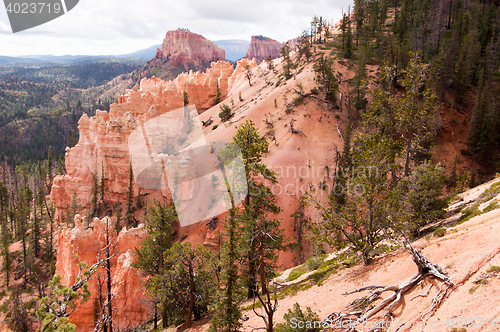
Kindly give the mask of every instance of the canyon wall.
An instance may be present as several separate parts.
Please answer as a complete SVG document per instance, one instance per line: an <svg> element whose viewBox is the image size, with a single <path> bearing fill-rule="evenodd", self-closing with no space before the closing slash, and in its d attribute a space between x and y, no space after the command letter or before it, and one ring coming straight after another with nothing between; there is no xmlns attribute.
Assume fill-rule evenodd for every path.
<svg viewBox="0 0 500 332"><path fill-rule="evenodd" d="M229 83L234 70L229 62L221 61L214 63L205 73L193 72L182 74L173 81L166 82L155 78L142 80L140 84L131 89L124 95L118 98L118 102L111 105L109 112L97 110L96 115L90 118L84 114L79 121L79 128L80 136L78 144L72 148L67 148L65 158L67 174L55 176L51 192L51 198L56 208L56 216L60 222L64 220L66 213L75 198L81 210L87 210L90 206L94 175L99 180L104 177L106 193L106 202L110 205L115 205L126 201L128 187L130 160L129 156L128 137L133 130L152 118L183 106L183 91L187 91L189 98L189 104L193 104L201 111L213 105L213 100L217 93L218 87L223 100L227 95L229 90ZM133 187L136 193L139 188Z"/></svg>
<svg viewBox="0 0 500 332"><path fill-rule="evenodd" d="M204 71L210 67L212 62L225 61L225 50L220 48L209 40L198 34L190 32L184 29L179 29L172 31L168 31L163 41L161 48L158 48L155 57L143 67L135 72L132 77L138 84L141 79L155 76L164 80L174 80L179 74L187 72L191 70L196 71Z"/></svg>
<svg viewBox="0 0 500 332"><path fill-rule="evenodd" d="M115 249L110 252L116 254L111 260L112 295L116 295L113 306L117 309L114 313L113 321L115 328L119 326L121 330L134 326L146 320L150 315L145 289L142 283L143 278L136 269L131 266L134 259L134 247L138 246L146 234L141 226L130 230L123 229L118 236L112 234L112 241L117 243ZM87 263L89 267L97 261L97 255L100 249L106 247L106 217L101 220L95 218L88 229L84 227L78 214L75 218L75 225L73 229L64 228L59 232L56 271L62 278L62 284L72 285L79 273L78 261ZM104 271L98 270L90 279L88 284L91 295L90 299L84 303L77 303L75 311L70 315L70 321L77 326L77 332L94 330L94 300L99 295L96 275L100 274L101 282L105 277ZM104 297L106 293L106 286L103 286L102 291Z"/></svg>
<svg viewBox="0 0 500 332"><path fill-rule="evenodd" d="M270 55L273 59L280 57L280 52L283 45L279 42L273 39L261 36L252 36L250 45L246 53L245 58L250 59L255 58L258 63L268 59Z"/></svg>
<svg viewBox="0 0 500 332"><path fill-rule="evenodd" d="M185 70L198 70L210 63L225 59L225 51L209 40L198 34L182 29L178 29L173 31L168 31L160 49L158 49L155 58L158 59L168 59L171 66L184 66Z"/></svg>
<svg viewBox="0 0 500 332"><path fill-rule="evenodd" d="M116 210L117 205L126 203L129 181L130 156L128 142L129 136L132 131L152 119L183 106L183 90L188 93L190 105L202 110L212 106L218 88L222 99L228 95L230 87L235 78L244 76L244 68L248 62L253 67L256 63L245 59L235 71L229 62L222 61L214 62L205 73L191 72L179 75L175 80L166 82L158 78L143 79L140 84L129 90L112 105L109 112L96 110L96 115L90 118L84 114L79 121L80 138L78 144L72 148L67 148L65 158L67 174L55 176L50 196L56 208L56 217L60 223L65 221L70 207L75 198L82 216L86 216L90 208L93 185L93 178L104 179L106 204ZM116 313L115 324L119 324L121 328L131 327L147 319L150 315L148 304L145 298L145 290L142 284L143 278L131 265L134 259L133 253L145 236L144 229L140 226L129 230L124 229L117 237L116 257L112 259L113 293L118 295L115 300ZM94 263L98 252L105 244L105 220L94 219L87 227L82 226L82 218L77 214L74 229L63 228L59 234L56 273L60 274L64 284L71 285L78 274L77 262L72 254L77 254L79 261L85 261L90 265ZM71 316L71 322L77 325L77 331L89 331L93 329L93 313L94 307L92 299L85 303L78 305L76 310ZM148 190L141 188L141 193L157 199L169 196L168 190ZM199 242L209 246L215 245L217 233L213 231L205 236L198 237ZM206 232L204 223L186 227L186 232L193 230ZM94 276L88 285L93 297L98 292ZM138 193L138 188L134 182L134 192ZM83 224L87 226L86 219Z"/></svg>

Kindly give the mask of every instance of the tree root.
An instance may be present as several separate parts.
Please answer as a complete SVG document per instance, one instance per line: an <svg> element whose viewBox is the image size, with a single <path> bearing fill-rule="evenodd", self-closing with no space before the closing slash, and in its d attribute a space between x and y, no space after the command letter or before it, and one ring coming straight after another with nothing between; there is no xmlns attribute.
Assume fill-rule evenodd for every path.
<svg viewBox="0 0 500 332"><path fill-rule="evenodd" d="M348 295L361 292L369 291L370 293L364 297L355 299L350 305L348 313L331 313L323 322L324 326L329 326L329 330L338 331L347 331L351 332L358 331L358 327L364 323L367 328L372 327L367 331L382 331L386 330L393 317L393 311L401 302L404 295L428 277L432 278L436 278L442 281L439 290L432 300L430 308L419 316L418 320L424 325L426 316L435 312L440 306L454 286L450 276L438 265L429 261L422 253L414 248L406 238L402 245L412 257L419 271L405 281L397 286L391 286L377 285L364 287L350 292L345 293L342 295ZM373 324L366 324L369 318L383 311L384 312L380 320ZM381 301L376 303L385 292L393 292ZM428 295L432 286L432 284L427 293L415 296L412 300L420 296L424 297ZM396 331L401 327L399 326Z"/></svg>

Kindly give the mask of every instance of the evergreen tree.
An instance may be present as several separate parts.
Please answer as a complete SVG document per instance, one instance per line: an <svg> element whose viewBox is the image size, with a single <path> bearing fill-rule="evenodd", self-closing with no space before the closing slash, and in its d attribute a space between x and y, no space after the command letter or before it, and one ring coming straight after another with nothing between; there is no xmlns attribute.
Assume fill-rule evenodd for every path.
<svg viewBox="0 0 500 332"><path fill-rule="evenodd" d="M348 178L352 167L351 135L351 122L349 119L346 125L346 129L344 135L344 140L343 149L336 171L334 184L331 195L332 194L335 201L338 206L342 206L345 204L346 196L346 190Z"/></svg>
<svg viewBox="0 0 500 332"><path fill-rule="evenodd" d="M296 237L297 253L298 257L298 264L303 264L305 259L304 254L304 238L303 240L305 228L310 224L311 218L306 215L305 210L308 204L307 196L303 195L299 199L299 203L298 207L290 216L293 220L293 227L294 233Z"/></svg>
<svg viewBox="0 0 500 332"><path fill-rule="evenodd" d="M366 5L365 0L354 0L354 18L356 25L356 45L358 48L359 44L359 39L362 34L363 34L364 28L364 23L366 16L365 7Z"/></svg>
<svg viewBox="0 0 500 332"><path fill-rule="evenodd" d="M313 231L321 240L333 246L340 248L348 244L354 247L362 256L365 264L369 264L374 249L384 238L388 225L387 215L390 209L390 188L388 184L388 173L391 168L391 144L389 140L375 133L358 136L352 152L353 166L355 170L349 174L345 189L345 204L340 206L336 203L335 198L331 197L328 208L324 206L319 201L315 200L317 206L322 212L324 223L313 223Z"/></svg>
<svg viewBox="0 0 500 332"><path fill-rule="evenodd" d="M497 93L492 84L487 84L484 80L482 75L480 82L479 90L470 125L470 130L468 140L468 144L470 153L473 158L490 170L495 170L500 152L500 145L498 142L500 138L498 131L500 128L500 111L498 106L498 100L495 96Z"/></svg>
<svg viewBox="0 0 500 332"><path fill-rule="evenodd" d="M172 204L164 205L155 200L149 209L150 217L145 220L145 226L148 235L141 244L140 249L136 249L136 258L133 266L141 270L146 276L152 276L163 275L166 269L164 252L171 247L176 233L175 228L178 219L174 208ZM162 317L163 327L166 328L168 323L168 307L167 303L161 303L162 313ZM160 299L156 293L152 293L156 305L160 303ZM147 281L146 288L154 287Z"/></svg>
<svg viewBox="0 0 500 332"><path fill-rule="evenodd" d="M434 165L431 163L424 163L414 169L411 175L403 179L399 182L395 192L398 198L396 210L401 214L399 219L403 222L403 229L408 229L413 236L417 236L421 227L445 217L446 214L444 209L447 205L445 199L441 198L443 186L446 180L444 173L444 169L439 165Z"/></svg>
<svg viewBox="0 0 500 332"><path fill-rule="evenodd" d="M352 31L349 17L345 16L344 17L344 18L347 22L347 27L344 34L343 35L343 46L344 44L343 51L343 56L348 59L352 59L353 55L352 35Z"/></svg>
<svg viewBox="0 0 500 332"><path fill-rule="evenodd" d="M53 153L52 146L49 146L47 158L47 170L46 172L48 180L48 188L50 192L50 190L52 183L53 174L52 169L53 165Z"/></svg>
<svg viewBox="0 0 500 332"><path fill-rule="evenodd" d="M99 211L103 211L106 209L105 190L105 180L104 171L104 167L102 164L101 169L101 177L99 187L99 194L100 198L98 206Z"/></svg>
<svg viewBox="0 0 500 332"><path fill-rule="evenodd" d="M219 288L219 301L217 302L216 311L211 320L210 332L222 331L227 332L236 332L240 330L241 326L241 312L239 304L241 298L240 285L240 277L238 271L238 262L241 256L237 233L238 227L236 217L236 210L233 206L226 219L225 228L225 241L222 249L221 266L221 284L222 288Z"/></svg>
<svg viewBox="0 0 500 332"><path fill-rule="evenodd" d="M129 171L129 181L127 197L127 205L126 216L128 225L131 226L129 225L137 226L136 223L133 213L134 213L134 203L133 205L134 198L133 181L134 181L132 164L130 162Z"/></svg>
<svg viewBox="0 0 500 332"><path fill-rule="evenodd" d="M221 111L219 112L219 116L222 122L225 122L229 120L234 114L231 109L231 107L225 104L222 104L220 107Z"/></svg>
<svg viewBox="0 0 500 332"><path fill-rule="evenodd" d="M213 100L214 105L218 104L219 102L220 104L221 98L221 93L219 87L217 87L216 97Z"/></svg>
<svg viewBox="0 0 500 332"><path fill-rule="evenodd" d="M252 75L251 69L249 64L247 63L245 66L246 71L245 74L246 77L248 81L249 85L249 86L253 86L252 85L251 81Z"/></svg>
<svg viewBox="0 0 500 332"><path fill-rule="evenodd" d="M265 138L260 136L252 120L248 120L241 125L233 139L234 146L230 145L220 153L222 160L234 160L237 153L241 152L244 164L246 177L246 182L249 192L244 201L244 209L241 215L242 221L245 225L245 231L246 237L242 237L246 246L246 274L247 278L246 283L249 298L253 297L257 288L257 258L256 241L251 241L247 238L258 230L258 222L265 220L265 216L269 214L275 213L279 210L271 200L263 200L262 196L264 191L269 193L269 189L258 185L254 182L253 178L259 175L272 182L276 182L275 173L262 163L262 156L267 153L269 144ZM262 205L258 206L253 203L260 200ZM234 149L235 145L240 149Z"/></svg>
<svg viewBox="0 0 500 332"><path fill-rule="evenodd" d="M437 107L436 97L428 86L428 65L423 64L417 56L413 54L408 67L404 72L404 76L402 84L405 89L406 93L403 98L399 98L396 103L396 122L398 131L402 134L406 144L404 174L404 176L408 176L410 172L410 165L412 158L412 152L416 155L419 150L423 150L424 155L424 159L430 159L425 157L430 152L430 147L425 145L427 139L434 136L437 123L436 111Z"/></svg>
<svg viewBox="0 0 500 332"><path fill-rule="evenodd" d="M9 247L11 238L11 234L8 225L8 211L9 195L8 190L4 183L0 181L0 216L1 236L3 264L2 268L5 274L5 282L7 287L9 287L9 283L11 264L11 257L9 251Z"/></svg>
<svg viewBox="0 0 500 332"><path fill-rule="evenodd" d="M193 249L190 242L182 243L176 242L170 248L165 251L165 269L163 274L158 274L153 277L149 286L149 294L158 294L161 303L160 308L170 313L172 322L177 325L182 320L187 328L191 327L191 323L193 319L198 319L205 314L212 303L213 294L215 287L215 281L213 277L213 271L209 262L213 259L213 255L210 250L200 245Z"/></svg>
<svg viewBox="0 0 500 332"><path fill-rule="evenodd" d="M290 79L293 76L291 71L294 66L290 56L290 48L287 42L286 44L282 47L280 52L283 58L282 64L283 74L286 80Z"/></svg>
<svg viewBox="0 0 500 332"><path fill-rule="evenodd" d="M298 53L298 57L299 61L302 56L306 57L305 58L306 62L310 62L309 61L312 55L311 50L311 45L309 39L309 37L306 31L303 31L300 37L299 42Z"/></svg>
<svg viewBox="0 0 500 332"><path fill-rule="evenodd" d="M355 75L352 81L353 89L351 93L351 97L353 100L355 109L358 110L364 109L368 101L365 97L368 89L367 75L366 64L366 53L364 48L360 46L358 56L358 62L357 60Z"/></svg>
<svg viewBox="0 0 500 332"><path fill-rule="evenodd" d="M333 70L333 59L323 54L314 62L314 70L316 73L316 80L318 84L322 85L325 92L326 97L331 100L335 101L338 90L338 86L337 79Z"/></svg>
<svg viewBox="0 0 500 332"><path fill-rule="evenodd" d="M97 176L96 174L92 174L92 179L93 187L92 185L91 204L91 209L89 215L88 221L90 222L91 218L95 216L98 210L98 183Z"/></svg>

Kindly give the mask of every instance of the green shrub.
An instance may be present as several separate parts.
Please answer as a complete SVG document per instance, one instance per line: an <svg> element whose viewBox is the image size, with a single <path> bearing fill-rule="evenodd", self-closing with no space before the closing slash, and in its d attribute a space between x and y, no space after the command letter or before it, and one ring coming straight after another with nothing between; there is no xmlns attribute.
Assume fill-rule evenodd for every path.
<svg viewBox="0 0 500 332"><path fill-rule="evenodd" d="M443 237L446 233L446 229L444 228L439 228L437 229L433 232L433 235L436 237Z"/></svg>
<svg viewBox="0 0 500 332"><path fill-rule="evenodd" d="M319 92L317 88L318 87L314 87L310 90L311 94L318 94Z"/></svg>
<svg viewBox="0 0 500 332"><path fill-rule="evenodd" d="M310 307L306 308L305 312L302 311L299 304L295 303L292 310L288 309L287 313L283 316L285 323L280 323L275 325L275 332L318 332L322 330L321 325L321 321L317 313L313 312Z"/></svg>
<svg viewBox="0 0 500 332"><path fill-rule="evenodd" d="M460 222L464 222L472 218L481 214L482 213L479 209L479 203L477 203L472 206L467 208L462 211L462 215L460 218Z"/></svg>
<svg viewBox="0 0 500 332"><path fill-rule="evenodd" d="M492 199L500 193L500 181L498 181L494 183L486 190L479 196L479 202L486 202Z"/></svg>
<svg viewBox="0 0 500 332"><path fill-rule="evenodd" d="M217 91L216 96L213 100L214 105L218 104L221 100L221 93L219 88L217 88Z"/></svg>
<svg viewBox="0 0 500 332"><path fill-rule="evenodd" d="M465 328L452 328L451 332L465 332L468 330Z"/></svg>
<svg viewBox="0 0 500 332"><path fill-rule="evenodd" d="M213 130L217 129L218 128L218 124L217 124L213 126L212 129Z"/></svg>
<svg viewBox="0 0 500 332"><path fill-rule="evenodd" d="M374 248L373 253L373 254L377 255L381 255L387 253L393 252L397 250L399 247L399 246L384 244L382 244Z"/></svg>
<svg viewBox="0 0 500 332"><path fill-rule="evenodd" d="M492 266L485 272L490 273L496 273L500 272L500 266Z"/></svg>
<svg viewBox="0 0 500 332"><path fill-rule="evenodd" d="M312 283L304 282L300 282L300 283L292 285L292 286L286 288L279 293L278 298L281 299L285 298L287 296L293 296L299 292L299 291L303 291L308 289L312 287Z"/></svg>
<svg viewBox="0 0 500 332"><path fill-rule="evenodd" d="M312 271L317 269L323 264L325 256L313 256L307 260L305 264L307 265L308 269Z"/></svg>
<svg viewBox="0 0 500 332"><path fill-rule="evenodd" d="M303 104L304 98L302 95L300 95L298 96L292 100L293 105L297 106L301 104L302 102Z"/></svg>
<svg viewBox="0 0 500 332"><path fill-rule="evenodd" d="M231 109L228 105L224 104L220 106L221 111L219 114L219 116L222 122L225 122L229 120L234 114L235 113L232 113Z"/></svg>
<svg viewBox="0 0 500 332"><path fill-rule="evenodd" d="M304 265L300 265L292 270L289 275L287 279L288 281L292 281L295 280L308 271L307 267Z"/></svg>
<svg viewBox="0 0 500 332"><path fill-rule="evenodd" d="M499 201L495 200L491 202L487 207L483 209L483 213L486 213L494 210L500 208L499 204L498 206L498 202Z"/></svg>

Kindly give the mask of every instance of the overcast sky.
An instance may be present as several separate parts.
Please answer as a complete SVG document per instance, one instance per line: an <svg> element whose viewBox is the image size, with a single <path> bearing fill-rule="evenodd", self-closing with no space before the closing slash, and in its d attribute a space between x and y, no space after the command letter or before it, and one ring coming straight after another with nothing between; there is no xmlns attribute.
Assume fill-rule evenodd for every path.
<svg viewBox="0 0 500 332"><path fill-rule="evenodd" d="M97 55L126 54L161 43L167 31L179 28L186 28L211 40L232 39L250 40L251 35L263 35L282 42L300 35L301 31L307 28L313 16L317 15L332 21L340 20L342 7L345 12L353 0L183 0L179 1L165 0L80 0L77 6L66 14L50 22L31 29L13 34L10 25L5 8L0 2L0 55L12 56L42 54L65 55Z"/></svg>

